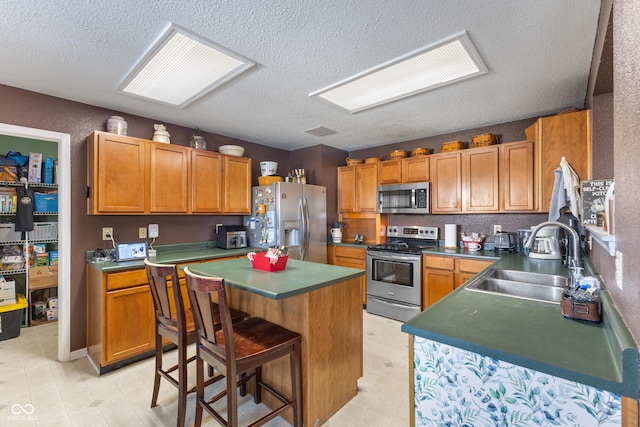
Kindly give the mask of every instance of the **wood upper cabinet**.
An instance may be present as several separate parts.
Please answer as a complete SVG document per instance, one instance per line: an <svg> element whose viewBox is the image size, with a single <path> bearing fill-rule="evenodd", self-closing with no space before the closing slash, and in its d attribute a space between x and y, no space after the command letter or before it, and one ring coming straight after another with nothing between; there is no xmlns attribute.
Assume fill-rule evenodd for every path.
<svg viewBox="0 0 640 427"><path fill-rule="evenodd" d="M251 211L251 159L243 157L229 156L223 156L224 210L225 213L238 214L249 214Z"/></svg>
<svg viewBox="0 0 640 427"><path fill-rule="evenodd" d="M430 180L430 162L428 156L416 157L384 161L378 164L378 176L380 185L404 183L424 182Z"/></svg>
<svg viewBox="0 0 640 427"><path fill-rule="evenodd" d="M89 189L88 214L185 214L189 213L206 214L250 214L251 168L251 158L228 156L218 153L96 131L88 139L88 157L87 178Z"/></svg>
<svg viewBox="0 0 640 427"><path fill-rule="evenodd" d="M381 185L401 183L403 182L402 169L403 164L401 159L396 159L394 160L389 160L379 163L378 168L378 183Z"/></svg>
<svg viewBox="0 0 640 427"><path fill-rule="evenodd" d="M148 143L149 154L150 184L150 213L188 213L189 187L188 183L189 175L189 148L175 145L159 143Z"/></svg>
<svg viewBox="0 0 640 427"><path fill-rule="evenodd" d="M432 213L457 213L462 212L462 156L461 152L453 152L451 153L441 153L430 156L430 167L432 179L431 194Z"/></svg>
<svg viewBox="0 0 640 427"><path fill-rule="evenodd" d="M535 211L534 144L531 140L502 144L481 148L474 148L451 153L442 153L431 156L431 177L432 189L431 193L432 213L486 213L509 212L528 212Z"/></svg>
<svg viewBox="0 0 640 427"><path fill-rule="evenodd" d="M524 141L515 143L503 144L500 146L501 152L501 162L503 198L504 202L503 207L504 211L533 211L535 207L534 155L534 141Z"/></svg>
<svg viewBox="0 0 640 427"><path fill-rule="evenodd" d="M376 212L377 189L378 177L378 165L374 163L341 167L338 168L338 209L340 213L359 212Z"/></svg>
<svg viewBox="0 0 640 427"><path fill-rule="evenodd" d="M542 212L548 212L555 179L555 171L560 165L561 158L565 158L578 175L580 180L587 180L592 178L591 171L592 166L591 151L591 133L590 110L577 111L538 119L534 124L525 130L526 138L535 141L536 145L535 151L536 157L536 179L539 184L537 189L538 201L538 210Z"/></svg>
<svg viewBox="0 0 640 427"><path fill-rule="evenodd" d="M114 214L118 213L135 214L141 214L145 213L148 190L146 171L148 164L145 152L146 144L145 140L102 132L94 132L88 139L88 150L87 179L89 187L88 214Z"/></svg>
<svg viewBox="0 0 640 427"><path fill-rule="evenodd" d="M421 182L430 181L430 160L428 156L421 156L419 157L414 157L402 160L402 178L405 183Z"/></svg>
<svg viewBox="0 0 640 427"><path fill-rule="evenodd" d="M500 198L499 189L499 147L495 145L490 147L467 150L462 152L463 211L471 212L498 212L500 208L499 203Z"/></svg>
<svg viewBox="0 0 640 427"><path fill-rule="evenodd" d="M222 155L218 153L204 150L191 150L191 191L190 208L192 213L219 213L223 212L222 187Z"/></svg>

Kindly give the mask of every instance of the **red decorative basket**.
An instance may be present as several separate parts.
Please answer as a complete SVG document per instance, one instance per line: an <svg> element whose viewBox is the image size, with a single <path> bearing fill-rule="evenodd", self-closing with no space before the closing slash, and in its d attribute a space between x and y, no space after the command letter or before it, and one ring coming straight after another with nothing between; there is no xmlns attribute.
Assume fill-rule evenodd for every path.
<svg viewBox="0 0 640 427"><path fill-rule="evenodd" d="M277 262L271 265L270 258L266 257L264 252L258 252L253 256L252 265L253 268L271 272L283 270L286 268L287 261L288 259L288 255L283 256L279 256Z"/></svg>

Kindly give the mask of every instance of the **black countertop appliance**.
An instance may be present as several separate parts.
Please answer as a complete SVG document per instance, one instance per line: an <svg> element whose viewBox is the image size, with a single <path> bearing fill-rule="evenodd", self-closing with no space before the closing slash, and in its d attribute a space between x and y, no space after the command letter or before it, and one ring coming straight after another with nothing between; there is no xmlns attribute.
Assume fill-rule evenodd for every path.
<svg viewBox="0 0 640 427"><path fill-rule="evenodd" d="M231 225L224 225L219 227L216 239L216 246L219 248L228 249L243 248L247 247L247 242L246 231L244 226L239 225L235 226Z"/></svg>

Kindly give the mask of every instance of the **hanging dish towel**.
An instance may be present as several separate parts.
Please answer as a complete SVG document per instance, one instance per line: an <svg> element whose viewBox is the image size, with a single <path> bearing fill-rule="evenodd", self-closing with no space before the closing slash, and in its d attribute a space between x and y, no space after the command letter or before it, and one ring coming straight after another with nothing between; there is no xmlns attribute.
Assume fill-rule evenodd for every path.
<svg viewBox="0 0 640 427"><path fill-rule="evenodd" d="M555 180L549 208L549 220L559 220L563 208L568 207L576 218L581 219L581 214L580 207L582 203L579 191L580 182L579 177L567 161L565 157L562 157L559 168L555 169Z"/></svg>

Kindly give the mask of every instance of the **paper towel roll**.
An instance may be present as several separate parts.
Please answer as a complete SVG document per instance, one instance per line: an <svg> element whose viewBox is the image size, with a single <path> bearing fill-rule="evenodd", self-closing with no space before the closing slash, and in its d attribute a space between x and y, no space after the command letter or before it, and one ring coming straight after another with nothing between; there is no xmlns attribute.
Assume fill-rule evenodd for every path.
<svg viewBox="0 0 640 427"><path fill-rule="evenodd" d="M448 249L454 249L458 247L457 240L457 224L445 224L445 240L444 247Z"/></svg>

